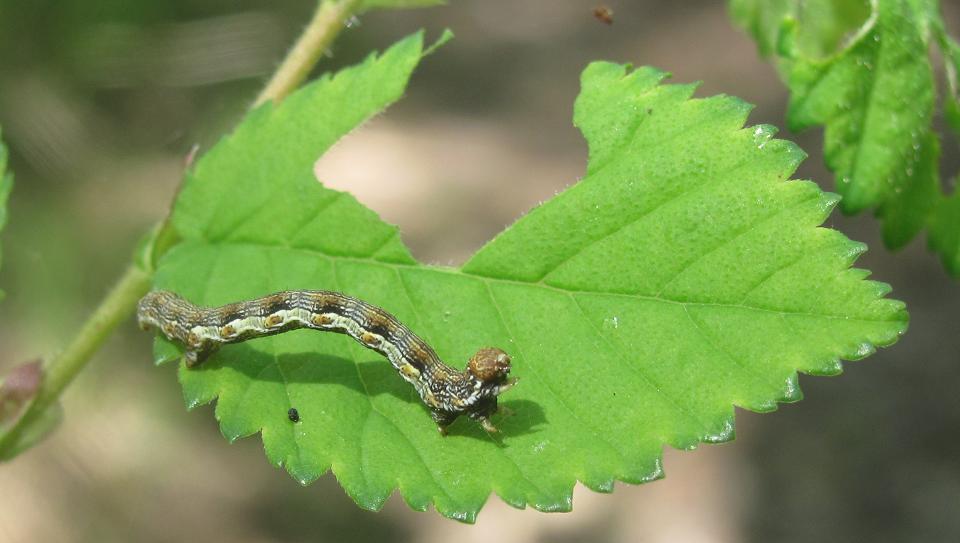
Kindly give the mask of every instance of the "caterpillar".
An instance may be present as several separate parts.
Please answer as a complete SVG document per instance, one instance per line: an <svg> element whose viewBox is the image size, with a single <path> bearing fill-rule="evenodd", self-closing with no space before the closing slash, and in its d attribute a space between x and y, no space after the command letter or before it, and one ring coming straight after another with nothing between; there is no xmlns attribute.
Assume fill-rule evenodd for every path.
<svg viewBox="0 0 960 543"><path fill-rule="evenodd" d="M491 347L480 348L461 372L444 363L430 346L386 310L340 292L317 290L295 290L279 292L248 301L237 302L217 307L199 307L171 291L155 290L140 299L137 312L138 323L143 330L157 329L167 338L185 345L184 356L188 369L200 365L222 346L302 328L346 334L364 346L386 357L402 378L412 384L428 409L441 435L446 435L448 426L463 414L480 423L485 432L499 432L489 419L498 410L497 397L517 382L509 377L512 359L503 350Z"/></svg>

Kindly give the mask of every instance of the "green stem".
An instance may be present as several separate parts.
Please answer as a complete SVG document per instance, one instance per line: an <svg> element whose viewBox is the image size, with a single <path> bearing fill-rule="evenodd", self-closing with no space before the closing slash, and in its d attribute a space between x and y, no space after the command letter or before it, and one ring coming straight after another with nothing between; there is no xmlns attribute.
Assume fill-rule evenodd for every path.
<svg viewBox="0 0 960 543"><path fill-rule="evenodd" d="M35 397L21 418L5 433L0 436L0 458L7 457L11 448L17 445L24 431L41 417L59 398L63 390L87 364L93 355L110 335L113 330L133 312L139 299L149 290L152 278L148 273L135 266L131 265L89 318L64 350L45 364L43 379Z"/></svg>
<svg viewBox="0 0 960 543"><path fill-rule="evenodd" d="M253 107L257 107L267 101L279 102L288 95L306 79L310 71L357 10L360 0L322 0L312 19L271 79L254 102Z"/></svg>
<svg viewBox="0 0 960 543"><path fill-rule="evenodd" d="M46 411L58 401L63 391L84 367L116 327L134 313L137 301L152 287L152 273L132 264L85 323L67 347L45 364L43 379L35 397L22 416L0 436L0 458L9 458L15 454L22 438L32 425L39 423ZM361 0L322 0L313 18L256 101L256 105L269 100L280 101L304 81L317 61L357 10ZM154 260L175 237L167 217L163 224L163 234L158 237L162 245L152 251L150 260Z"/></svg>

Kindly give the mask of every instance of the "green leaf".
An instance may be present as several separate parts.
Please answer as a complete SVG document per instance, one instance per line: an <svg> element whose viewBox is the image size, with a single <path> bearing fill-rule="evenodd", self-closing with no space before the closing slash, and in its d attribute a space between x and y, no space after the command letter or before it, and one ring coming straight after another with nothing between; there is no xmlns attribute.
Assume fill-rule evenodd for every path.
<svg viewBox="0 0 960 543"><path fill-rule="evenodd" d="M398 43L380 57L371 55L359 66L342 71L334 77L326 75L285 99L281 108L267 103L253 111L235 132L205 155L188 174L173 213L173 224L182 238L221 242L285 243L293 248L307 248L341 256L368 255L372 250L380 259L411 264L413 260L395 228L379 222L373 212L356 204L348 195L327 191L317 199L312 166L319 156L345 134L401 96L411 73L422 53L422 34L416 34ZM289 190L280 190L282 182L292 186ZM300 184L292 185L290 179L297 179Z"/></svg>
<svg viewBox="0 0 960 543"><path fill-rule="evenodd" d="M924 139L920 142L918 152L905 166L911 181L902 187L897 187L895 196L884 201L876 213L882 220L882 230L883 238L888 247L904 247L914 236L926 226L930 219L930 215L941 198L940 190L939 169L940 146L937 137L932 133L927 133Z"/></svg>
<svg viewBox="0 0 960 543"><path fill-rule="evenodd" d="M941 51L948 83L944 100L944 116L955 132L960 134L960 96L956 77L960 67L960 46L946 35L938 0L876 0L869 2L839 0L789 1L731 0L731 16L755 38L762 53L777 53L777 64L791 92L787 116L790 127L798 130L819 124L825 127L825 156L828 167L835 172L844 211L852 214L872 207L883 220L884 244L895 249L905 245L927 226L937 225L937 231L930 230L932 248L937 251L948 228L960 229L960 222L951 222L941 211L951 207L941 203L939 168L939 140L932 128L936 91L930 52L931 41L937 43ZM952 253L940 255L949 263Z"/></svg>
<svg viewBox="0 0 960 543"><path fill-rule="evenodd" d="M941 33L941 48L946 56L944 65L947 81L947 92L944 101L944 112L947 120L954 133L960 135L960 44Z"/></svg>
<svg viewBox="0 0 960 543"><path fill-rule="evenodd" d="M955 276L960 276L960 191L955 190L951 197L942 198L938 205L931 221L929 242L932 249L940 254L945 267Z"/></svg>
<svg viewBox="0 0 960 543"><path fill-rule="evenodd" d="M960 277L960 195L954 182L953 195L940 197L930 218L929 239L929 247L939 254L946 269L955 277ZM960 45L947 35L941 21L937 29L937 38L944 56L944 70L947 82L943 105L944 113L947 123L956 136L960 136Z"/></svg>
<svg viewBox="0 0 960 543"><path fill-rule="evenodd" d="M7 221L7 215L6 206L13 183L13 175L7 172L8 158L8 152L5 146L0 141L0 234ZM0 289L0 301L4 296L4 292ZM0 251L0 264L2 264L2 251Z"/></svg>
<svg viewBox="0 0 960 543"><path fill-rule="evenodd" d="M851 213L879 205L903 190L912 182L911 164L930 128L934 103L934 81L930 64L926 61L927 45L906 0L879 1L876 15L852 43L839 54L823 60L800 56L796 48L787 45L792 63L787 83L792 90L788 112L788 123L796 130L819 124L825 125L824 146L827 165L836 173L844 210Z"/></svg>
<svg viewBox="0 0 960 543"><path fill-rule="evenodd" d="M327 189L312 178L310 164L334 139L398 97L422 50L419 35L356 67L309 85L274 108L254 110L235 132L201 160L178 198L174 219L183 239L160 260L155 286L175 290L198 304L216 305L292 288L339 290L385 308L428 341L446 361L459 367L481 346L499 346L512 354L519 384L500 399L513 414L495 416L502 436L490 437L470 420L458 420L446 438L439 436L423 403L383 358L342 336L303 330L226 347L199 368L178 371L188 407L217 400L215 415L229 441L260 432L268 459L305 484L331 469L348 494L363 507L377 510L395 489L414 510L433 506L448 517L471 522L492 491L514 506L569 511L576 480L599 492L612 492L615 481L639 483L660 477L663 445L684 449L733 438L734 405L756 411L774 411L778 402L799 400L797 371L823 375L840 373L840 359L859 359L898 339L908 319L901 302L884 299L889 286L864 280L868 272L848 268L865 247L820 225L838 200L809 181L787 181L804 155L794 144L772 138L772 126L742 127L751 106L731 96L692 100L693 85L662 85L663 71L594 62L585 70L574 119L589 142L590 163L584 180L528 214L484 247L461 270L421 265L412 259L392 228L347 195ZM156 360L175 359L175 347L158 340ZM291 406L301 414L298 424L287 419Z"/></svg>
<svg viewBox="0 0 960 543"><path fill-rule="evenodd" d="M794 0L730 0L731 17L754 37L761 55L767 56L777 52L783 38L783 33L795 25L784 24L788 21L796 21L803 30L797 37L799 47L805 56L822 57L833 53L850 34L865 23L870 13L869 0L807 0L801 3Z"/></svg>
<svg viewBox="0 0 960 543"><path fill-rule="evenodd" d="M731 0L729 4L731 15L735 22L748 31L757 43L759 52L764 56L772 54L775 50L779 42L780 28L783 21L791 16L795 16L797 7L795 0Z"/></svg>

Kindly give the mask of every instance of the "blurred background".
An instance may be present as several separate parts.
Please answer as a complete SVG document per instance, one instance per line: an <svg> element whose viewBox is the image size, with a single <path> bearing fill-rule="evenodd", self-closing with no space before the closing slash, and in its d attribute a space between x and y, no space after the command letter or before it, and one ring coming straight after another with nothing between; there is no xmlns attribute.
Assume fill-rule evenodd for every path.
<svg viewBox="0 0 960 543"><path fill-rule="evenodd" d="M859 363L849 363L839 378L800 377L806 400L768 415L738 412L736 441L685 452L665 451L666 480L640 486L619 485L611 496L577 488L572 514L514 510L493 496L474 527L410 510L394 495L380 514L360 510L329 475L305 488L266 463L258 436L227 445L208 407L187 413L173 367L153 368L149 340L129 321L108 343L65 395L66 419L55 435L15 461L0 465L0 541L183 541L286 542L338 540L470 541L959 541L960 532L960 283L950 280L920 238L895 255L883 249L875 219L836 213L827 223L872 248L858 263L894 286L893 296L908 302L912 329L899 343ZM9 296L0 306L0 375L17 363L58 350L124 267L138 237L166 212L192 145L207 149L237 122L314 9L314 0L0 0L0 118L16 178L4 241L0 283ZM754 43L731 23L722 1L607 1L616 21L610 27L591 16L598 2L578 0L452 0L448 7L368 14L345 31L317 70L333 70L424 26L433 37L449 26L458 37L422 63L403 101L341 142L317 164L318 175L335 188L349 191L401 229L414 254L424 262L458 264L525 210L579 179L586 165L586 146L570 122L581 69L593 59L650 64L672 72L674 82L703 81L699 96L728 93L758 105L749 122L783 125L787 95L772 66L756 55ZM833 178L822 166L822 131L783 132L811 154L798 174L832 190ZM943 172L953 179L960 164L957 141L946 140ZM948 29L960 36L960 5L943 1Z"/></svg>

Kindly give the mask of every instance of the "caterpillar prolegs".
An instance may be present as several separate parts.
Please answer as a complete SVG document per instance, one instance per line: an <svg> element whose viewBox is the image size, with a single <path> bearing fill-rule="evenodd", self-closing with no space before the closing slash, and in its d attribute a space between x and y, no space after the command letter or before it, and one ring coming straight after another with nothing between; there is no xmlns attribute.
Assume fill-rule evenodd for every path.
<svg viewBox="0 0 960 543"><path fill-rule="evenodd" d="M387 358L403 379L412 384L429 410L441 433L463 413L479 422L487 432L498 432L489 419L497 410L497 396L515 385L516 380L508 378L511 366L510 356L499 348L481 348L468 362L464 371L459 371L445 364L428 344L384 309L355 298L333 291L296 290L279 292L255 299L212 308L196 306L173 292L159 290L150 292L138 304L138 322L143 330L158 329L169 339L183 344L186 348L185 359L188 367L198 366L224 344L240 342L302 328L345 334Z"/></svg>

